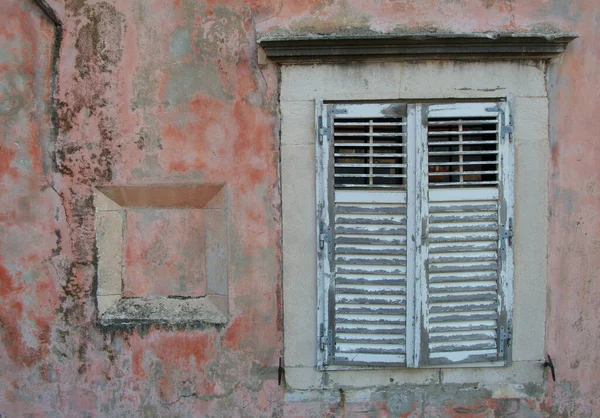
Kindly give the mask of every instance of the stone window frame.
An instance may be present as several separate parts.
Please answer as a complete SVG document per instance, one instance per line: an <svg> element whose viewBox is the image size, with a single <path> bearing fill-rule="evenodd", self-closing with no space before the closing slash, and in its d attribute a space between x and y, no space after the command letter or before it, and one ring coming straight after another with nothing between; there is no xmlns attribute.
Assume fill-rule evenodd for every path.
<svg viewBox="0 0 600 418"><path fill-rule="evenodd" d="M406 384L479 383L504 393L522 393L528 384L542 385L544 380L546 286L547 274L547 221L548 207L547 189L549 156L548 99L546 88L546 60L563 52L575 35L561 36L543 38L555 48L551 51L534 48L539 53L527 56L525 48L501 51L484 40L485 47L470 56L467 49L456 47L445 55L426 50L400 53L397 47L379 36L378 43L386 45L366 58L359 55L369 50L352 46L356 40L305 37L299 40L263 37L259 54L259 63L271 59L281 64L280 110L281 114L281 163L283 242L284 361L287 385L293 389L384 386L392 382ZM382 368L349 369L340 367L317 370L318 327L317 320L315 158L316 129L315 104L319 102L376 102L385 101L509 100L514 118L515 158L515 283L513 365L503 368L459 366L414 369ZM552 43L560 38L564 43ZM445 80L438 84L431 80ZM484 56L485 60L472 60ZM525 206L524 197L530 200Z"/></svg>

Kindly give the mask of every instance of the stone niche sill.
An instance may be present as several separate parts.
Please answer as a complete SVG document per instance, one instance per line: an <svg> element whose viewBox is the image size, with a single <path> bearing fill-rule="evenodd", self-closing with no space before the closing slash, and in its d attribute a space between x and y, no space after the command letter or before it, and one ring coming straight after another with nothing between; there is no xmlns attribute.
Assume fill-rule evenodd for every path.
<svg viewBox="0 0 600 418"><path fill-rule="evenodd" d="M216 326L225 325L228 321L228 317L211 301L209 297L203 298L184 299L165 297L151 299L139 298L121 298L113 305L108 308L100 317L100 324L104 326L128 326L145 325L168 326L196 328L207 326Z"/></svg>
<svg viewBox="0 0 600 418"><path fill-rule="evenodd" d="M95 221L98 264L96 300L98 308L98 320L101 325L117 327L148 326L195 328L225 325L228 320L228 237L227 228L228 208L226 189L223 184L170 184L166 185L120 186L98 186L95 190Z"/></svg>

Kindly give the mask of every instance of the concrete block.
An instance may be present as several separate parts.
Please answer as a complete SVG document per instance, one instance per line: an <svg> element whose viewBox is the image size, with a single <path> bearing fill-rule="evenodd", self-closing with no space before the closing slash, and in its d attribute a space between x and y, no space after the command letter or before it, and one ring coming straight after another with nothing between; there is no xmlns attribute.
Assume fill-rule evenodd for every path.
<svg viewBox="0 0 600 418"><path fill-rule="evenodd" d="M316 261L307 252L304 258L295 258L292 262L292 258L284 254L284 279L283 290L285 303L284 318L284 330L285 362L286 366L303 366L316 367L317 335L317 294L316 271Z"/></svg>
<svg viewBox="0 0 600 418"><path fill-rule="evenodd" d="M534 66L525 64L506 62L479 62L457 61L453 62L443 61L428 61L416 63L403 63L400 72L401 84L399 92L401 98L425 99L448 98L467 98L506 97L510 95L525 97L546 97L545 80L545 72Z"/></svg>
<svg viewBox="0 0 600 418"><path fill-rule="evenodd" d="M515 362L509 367L496 367L474 368L465 367L459 368L446 368L441 370L441 384L447 384L458 383L462 384L467 383L479 384L487 386L491 385L496 386L495 390L501 391L503 386L508 386L518 384L544 384L543 375L544 369L541 362Z"/></svg>
<svg viewBox="0 0 600 418"><path fill-rule="evenodd" d="M433 369L393 369L389 370L383 369L376 369L372 370L340 371L334 371L330 372L330 386L341 385L358 387L381 386L385 386L391 383L422 385L439 383L439 374L437 370Z"/></svg>
<svg viewBox="0 0 600 418"><path fill-rule="evenodd" d="M514 100L513 119L514 117L514 137L517 144L522 144L532 142L542 142L547 143L549 138L548 127L548 98L528 98L516 97Z"/></svg>
<svg viewBox="0 0 600 418"><path fill-rule="evenodd" d="M317 65L304 65L282 66L281 101L290 101L320 99L335 100L374 100L397 99L399 94L401 77L400 72L401 64L396 62L388 62L384 63L360 63Z"/></svg>
<svg viewBox="0 0 600 418"><path fill-rule="evenodd" d="M282 146L282 200L284 217L283 232L283 266L284 316L286 364L292 366L302 365L312 367L316 365L316 320L317 304L316 261L315 174L314 146L310 145ZM302 318L303 326L298 326L298 318Z"/></svg>
<svg viewBox="0 0 600 418"><path fill-rule="evenodd" d="M547 263L548 213L548 169L549 149L547 143L539 142L537 143L516 144L516 163L515 233L514 246L515 277L514 292L515 297L514 316L514 334L513 361L544 359Z"/></svg>
<svg viewBox="0 0 600 418"><path fill-rule="evenodd" d="M280 103L281 111L281 145L309 145L315 143L315 102L311 100L305 101L283 101Z"/></svg>
<svg viewBox="0 0 600 418"><path fill-rule="evenodd" d="M315 190L316 184L315 151L313 146L282 146L281 154L282 162L282 204L286 219L283 226L284 252L304 260L303 254L316 254L316 201Z"/></svg>
<svg viewBox="0 0 600 418"><path fill-rule="evenodd" d="M122 285L122 239L123 217L120 212L98 212L96 215L96 236L98 252L98 295L121 295Z"/></svg>

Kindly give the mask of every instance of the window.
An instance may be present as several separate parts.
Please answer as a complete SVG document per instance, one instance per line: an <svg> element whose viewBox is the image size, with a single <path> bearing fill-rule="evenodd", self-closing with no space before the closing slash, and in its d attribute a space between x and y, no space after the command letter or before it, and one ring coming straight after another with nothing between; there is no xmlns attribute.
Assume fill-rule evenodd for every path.
<svg viewBox="0 0 600 418"><path fill-rule="evenodd" d="M549 142L548 135L548 101L543 67L517 62L430 61L426 62L356 62L340 64L281 65L281 158L284 351L286 381L289 387L297 390L380 387L393 383L401 385L462 384L478 383L494 390L518 391L526 384L544 384L544 375L546 298ZM318 276L317 262L323 263L316 209L324 191L326 175L317 183L317 158L322 159L329 129L327 110L358 108L358 103L372 105L379 103L385 118L404 117L407 124L395 130L406 135L407 151L406 162L406 190L414 190L418 186L416 175L412 175L411 160L423 165L424 149L417 154L416 136L424 146L425 125L415 116L418 109L434 123L434 117L444 117L435 108L448 108L452 104L469 104L506 108L500 112L484 112L485 117L499 117L500 125L514 128L509 140L507 127L498 145L498 192L500 208L512 193L502 177L514 174L514 238L506 249L514 254L514 273L510 274L514 291L503 287L500 276L501 305L506 307L506 319L500 318L499 326L507 325L511 310L513 315L510 345L502 358L483 357L480 361L438 364L425 357L426 349L420 350L417 364L414 354L408 356L409 366L404 362L361 365L355 363L335 364L327 360L327 335L329 330L327 297L329 293ZM406 288L411 301L417 291L426 295L426 278ZM371 114L332 114L333 120L342 121L343 117L375 117ZM417 325L404 330L405 344L411 344ZM421 299L405 308L421 312L426 308ZM442 169L433 169L431 182L442 183ZM451 181L461 181L456 167L447 169ZM413 198L416 212L416 193L407 193L407 213ZM403 190L380 186L377 190L393 194ZM499 226L509 226L507 214L501 213ZM320 143L319 115L324 142ZM397 170L393 174L403 174L400 167L386 167ZM419 222L409 222L407 226L421 227ZM423 323L428 316L422 315L415 318ZM504 112L510 107L511 123ZM416 348L408 346L406 351L413 354ZM481 185L462 188L479 190ZM461 130L460 125L444 131ZM444 192L444 187L430 188ZM426 347L420 340L417 347ZM324 247L328 245L326 233Z"/></svg>
<svg viewBox="0 0 600 418"><path fill-rule="evenodd" d="M506 102L428 104L398 103L366 104L318 104L317 189L319 323L318 366L377 366L416 367L482 363L509 364L512 323L512 298L513 150L510 119Z"/></svg>

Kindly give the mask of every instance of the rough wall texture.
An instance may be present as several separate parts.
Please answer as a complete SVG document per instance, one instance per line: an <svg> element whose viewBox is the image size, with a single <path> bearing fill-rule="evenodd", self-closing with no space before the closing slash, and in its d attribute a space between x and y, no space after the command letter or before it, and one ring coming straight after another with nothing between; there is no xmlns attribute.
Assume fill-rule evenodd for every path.
<svg viewBox="0 0 600 418"><path fill-rule="evenodd" d="M20 416L440 416L599 416L600 368L598 314L600 308L598 210L600 203L600 144L594 134L599 132L600 3L595 0L380 0L284 0L138 0L128 1L56 0L48 1L62 21L60 49L56 45L56 27L32 0L5 0L1 9L0 54L0 416ZM376 388L360 393L287 393L277 383L277 365L282 354L281 301L280 198L278 184L278 71L276 65L257 66L256 33L278 30L315 32L358 30L391 31L576 31L581 35L564 56L549 65L550 127L552 143L547 334L547 351L557 360L557 382L548 381L544 393L533 389L523 399L499 395L469 386ZM229 323L226 327L182 331L155 329L120 331L97 326L93 186L199 182L226 184L229 196Z"/></svg>

